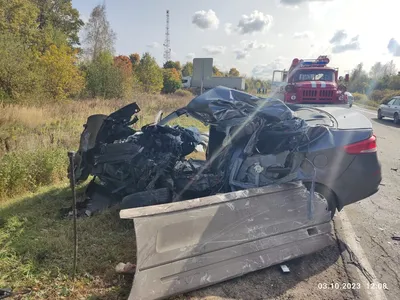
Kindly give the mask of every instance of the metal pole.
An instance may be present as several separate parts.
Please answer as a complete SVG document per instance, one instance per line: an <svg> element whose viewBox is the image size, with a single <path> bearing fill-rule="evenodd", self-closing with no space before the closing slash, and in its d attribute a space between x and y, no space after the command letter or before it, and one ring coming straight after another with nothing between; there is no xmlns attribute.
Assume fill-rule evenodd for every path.
<svg viewBox="0 0 400 300"><path fill-rule="evenodd" d="M73 196L73 220L74 242L74 247L73 268L73 273L72 278L75 279L77 260L77 252L78 248L77 237L77 227L76 222L77 218L76 201L75 179L75 167L74 169L75 152L73 151L69 151L68 154L71 173L70 176L70 184Z"/></svg>

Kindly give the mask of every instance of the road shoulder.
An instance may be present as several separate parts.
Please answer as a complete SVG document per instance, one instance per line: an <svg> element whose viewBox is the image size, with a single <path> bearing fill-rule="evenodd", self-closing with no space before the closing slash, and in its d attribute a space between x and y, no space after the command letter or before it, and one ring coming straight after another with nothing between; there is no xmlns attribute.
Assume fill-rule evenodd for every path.
<svg viewBox="0 0 400 300"><path fill-rule="evenodd" d="M361 289L354 289L353 293L356 299L387 300L384 292L382 289L374 288L370 288L373 287L378 286L378 282L371 266L360 244L358 243L356 235L348 218L344 210L336 215L333 221L338 244L346 271L350 282L361 285Z"/></svg>

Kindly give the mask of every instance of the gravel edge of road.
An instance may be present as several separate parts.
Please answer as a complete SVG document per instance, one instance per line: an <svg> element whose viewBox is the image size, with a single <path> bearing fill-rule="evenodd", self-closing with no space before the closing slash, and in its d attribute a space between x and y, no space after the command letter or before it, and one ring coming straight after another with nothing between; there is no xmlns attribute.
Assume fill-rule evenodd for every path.
<svg viewBox="0 0 400 300"><path fill-rule="evenodd" d="M376 284L376 277L367 259L361 246L358 247L355 233L347 216L347 215L343 209L340 213L338 213L332 221L334 226L334 231L336 235L336 238L349 281L353 283L360 283L361 288L352 290L355 299L383 300L387 300L385 291L367 287L368 283ZM344 224L348 222L348 225ZM349 247L353 245L353 248Z"/></svg>
<svg viewBox="0 0 400 300"><path fill-rule="evenodd" d="M361 283L362 281L359 274L358 269L355 265L351 263L350 254L341 242L344 242L345 236L343 229L343 224L340 218L336 215L332 221L336 238L337 246L338 246L343 263L349 282L354 283ZM368 295L365 291L364 287L358 290L356 289L352 289L353 294L355 299L363 299L367 300L370 299Z"/></svg>

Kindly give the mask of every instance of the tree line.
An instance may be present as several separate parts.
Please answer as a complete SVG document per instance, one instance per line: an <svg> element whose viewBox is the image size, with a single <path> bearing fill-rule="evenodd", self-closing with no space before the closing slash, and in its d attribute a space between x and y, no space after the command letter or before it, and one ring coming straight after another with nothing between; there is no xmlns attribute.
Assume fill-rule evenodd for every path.
<svg viewBox="0 0 400 300"><path fill-rule="evenodd" d="M367 95L370 100L381 102L386 100L394 95L399 95L398 91L400 90L400 75L394 62L390 61L386 63L376 62L369 71L365 70L363 63L359 63L350 73L350 80L348 84L348 90L353 93L358 93Z"/></svg>
<svg viewBox="0 0 400 300"><path fill-rule="evenodd" d="M98 5L92 11L88 22L84 24L77 9L73 8L71 0L0 0L0 101L14 101L40 99L47 100L51 99L58 100L90 97L113 98L132 97L135 92L158 93L172 93L182 87L182 77L193 75L193 65L191 61L182 65L179 61L169 61L160 67L150 53L123 55L116 56L114 46L117 37L107 18L105 5ZM268 84L253 78L247 78L246 83L247 90L256 90ZM214 76L240 76L240 72L235 67L224 73L214 65L213 70ZM79 38L79 32L83 32L83 38Z"/></svg>

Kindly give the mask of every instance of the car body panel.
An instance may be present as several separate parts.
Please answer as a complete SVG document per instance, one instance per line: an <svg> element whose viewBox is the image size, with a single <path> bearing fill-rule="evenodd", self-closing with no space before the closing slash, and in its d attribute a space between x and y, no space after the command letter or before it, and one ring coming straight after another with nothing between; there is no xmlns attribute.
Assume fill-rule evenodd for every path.
<svg viewBox="0 0 400 300"><path fill-rule="evenodd" d="M376 191L380 181L380 166L375 153L349 154L348 145L367 140L373 135L371 122L361 115L346 109L332 107L318 108L291 107L276 99L255 97L247 93L219 87L194 98L188 105L162 119L162 112L158 113L154 124L145 125L139 130L131 127L139 118L130 118L140 110L136 103L125 106L105 119L96 136L94 148L86 151L82 161L91 165L82 173L94 175L98 182L92 181L89 199L105 208L110 206L105 200L113 198L125 208L120 211L120 218L133 220L136 239L137 270L129 299L160 299L216 283L317 251L333 243L330 220L335 209L359 200ZM209 126L208 140L196 129L165 124L182 115L189 115ZM208 144L206 160L185 159L204 141ZM315 187L326 186L335 196L335 204ZM84 130L83 140L88 132Z"/></svg>
<svg viewBox="0 0 400 300"><path fill-rule="evenodd" d="M309 254L334 243L328 208L326 200L315 195L313 202L313 216L308 218L308 203L310 194L300 181L285 184L262 187L156 206L121 210L120 215L122 219L133 219L137 243L137 268L129 300L147 300L160 299L217 283L291 259Z"/></svg>
<svg viewBox="0 0 400 300"><path fill-rule="evenodd" d="M307 159L312 162L316 173L315 182L329 188L336 196L336 205L339 211L345 206L363 199L377 192L382 178L381 167L376 153L368 153L357 155L347 154L343 146L369 139L373 133L372 123L369 119L359 112L340 107L324 106L313 107L300 105L288 105L295 113L299 117L305 119L310 126L325 125L329 130L306 148L301 150L307 153ZM310 175L313 171L309 164L304 164L297 178L307 183L310 183ZM160 122L165 124L172 119L188 112L183 109L179 109L177 114L173 113ZM359 187L355 190L354 186Z"/></svg>
<svg viewBox="0 0 400 300"><path fill-rule="evenodd" d="M379 107L380 112L382 117L394 118L396 113L399 117L400 113L400 96L396 96L398 97L394 97L391 99L385 104L381 104Z"/></svg>

